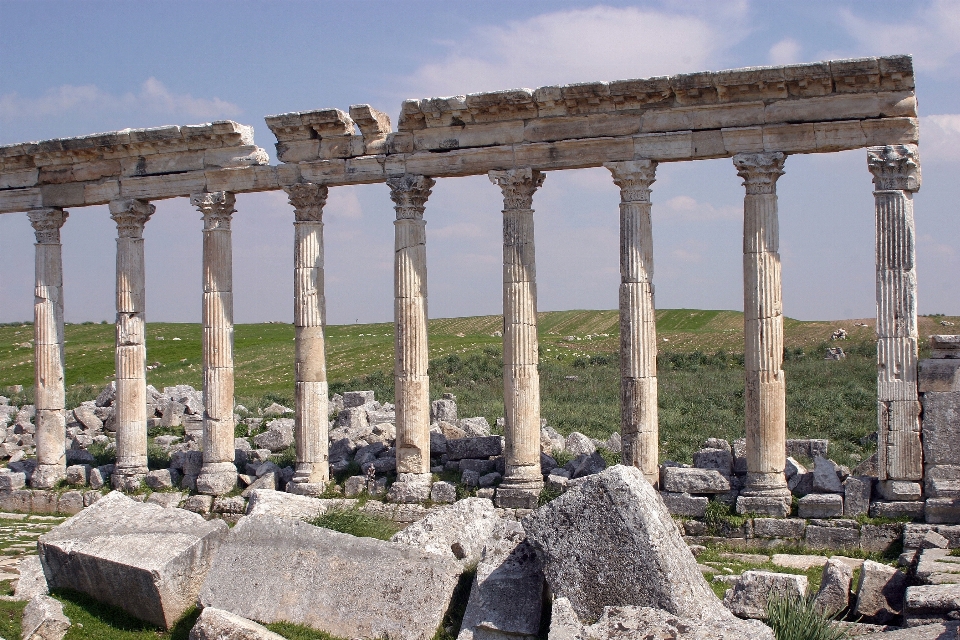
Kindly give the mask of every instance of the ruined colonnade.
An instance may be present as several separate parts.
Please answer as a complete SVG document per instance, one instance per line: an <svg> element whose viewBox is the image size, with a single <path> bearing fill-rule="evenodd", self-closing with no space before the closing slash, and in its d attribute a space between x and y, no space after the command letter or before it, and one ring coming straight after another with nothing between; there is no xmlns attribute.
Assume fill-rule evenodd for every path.
<svg viewBox="0 0 960 640"><path fill-rule="evenodd" d="M744 185L744 296L746 479L738 510L781 515L790 495L784 478L786 429L782 299L776 185L789 155L867 148L869 169L874 174L877 232L878 422L882 489L891 496L923 478L916 382L917 337L912 194L919 188L918 130L911 60L906 55L492 93L405 101L396 132L388 116L368 106L287 113L265 119L277 139L278 166L267 166L265 152L253 144L252 129L230 122L123 132L0 147L0 212L28 211L37 236L35 327L38 467L33 486L52 486L64 473L63 294L59 234L69 207L108 203L117 227L117 487L132 488L146 471L143 229L158 199L187 196L203 216L203 464L196 489L218 495L235 487L233 439L233 325L231 220L237 193L285 189L294 213L295 436L297 461L290 492L320 493L329 479L322 212L331 186L386 183L395 208L395 356L397 467L400 482L430 485L430 411L425 208L436 179L485 174L502 193L505 439L505 476L495 498L502 507L534 507L542 486L533 198L548 171L604 166L620 191L620 291L621 427L624 463L639 467L651 483L658 483L657 377L651 189L659 163L728 156Z"/></svg>

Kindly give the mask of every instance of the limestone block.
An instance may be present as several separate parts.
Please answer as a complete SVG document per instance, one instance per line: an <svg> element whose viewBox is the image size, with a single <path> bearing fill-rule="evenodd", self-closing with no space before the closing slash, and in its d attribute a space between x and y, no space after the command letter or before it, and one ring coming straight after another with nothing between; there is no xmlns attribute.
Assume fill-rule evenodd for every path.
<svg viewBox="0 0 960 640"><path fill-rule="evenodd" d="M847 564L838 560L831 559L824 565L820 588L814 600L815 608L826 616L832 616L846 609L849 603L850 587L853 575L853 569Z"/></svg>
<svg viewBox="0 0 960 640"><path fill-rule="evenodd" d="M923 440L923 463L929 465L949 465L957 463L957 451L960 451L960 391L952 392L927 392L922 394L921 401L923 408L922 422ZM960 362L944 360L941 362Z"/></svg>
<svg viewBox="0 0 960 640"><path fill-rule="evenodd" d="M883 517L895 519L899 518L908 517L915 519L920 519L924 517L924 502L888 502L877 501L871 502L869 513L869 517Z"/></svg>
<svg viewBox="0 0 960 640"><path fill-rule="evenodd" d="M903 611L904 595L907 583L906 576L895 568L869 560L864 560L856 590L856 601L852 611L855 616L862 616L865 621L883 624L892 621Z"/></svg>
<svg viewBox="0 0 960 640"><path fill-rule="evenodd" d="M629 136L639 133L641 128L641 116L620 114L598 114L585 116L529 119L522 128L522 139L528 142L546 142L570 139Z"/></svg>
<svg viewBox="0 0 960 640"><path fill-rule="evenodd" d="M70 628L72 622L64 615L62 604L57 600L45 595L38 595L33 597L24 609L21 624L22 631L21 636L23 640L62 640Z"/></svg>
<svg viewBox="0 0 960 640"><path fill-rule="evenodd" d="M507 640L511 638L535 637L539 631L544 592L544 577L542 567L535 550L525 539L522 528L515 522L512 527L506 527L508 534L496 542L491 541L483 551L473 583L458 640L479 640L483 638Z"/></svg>
<svg viewBox="0 0 960 640"><path fill-rule="evenodd" d="M866 146L871 146L901 144L917 144L919 140L919 120L915 117L901 117L897 118L886 118L874 120L865 120L860 123L866 139Z"/></svg>
<svg viewBox="0 0 960 640"><path fill-rule="evenodd" d="M216 169L205 169L204 174L208 191L212 192L219 191L228 191L234 193L254 191L277 190L280 186L278 167L266 165L234 168Z"/></svg>
<svg viewBox="0 0 960 640"><path fill-rule="evenodd" d="M843 516L843 497L838 494L809 494L800 499L798 505L798 514L800 518L831 518Z"/></svg>
<svg viewBox="0 0 960 640"><path fill-rule="evenodd" d="M918 362L918 390L919 394L938 393L948 393L960 391L960 359L950 358L938 358L934 359L925 359Z"/></svg>
<svg viewBox="0 0 960 640"><path fill-rule="evenodd" d="M460 460L465 458L478 459L482 459L503 454L504 442L503 436L488 436L483 437L464 438L452 440L448 440L447 444L448 448L447 455L449 460Z"/></svg>
<svg viewBox="0 0 960 640"><path fill-rule="evenodd" d="M705 581L671 517L656 492L638 468L617 465L584 480L579 485L525 517L522 522L529 540L542 554L546 579L556 597L567 597L580 619L598 619L605 606L651 605L693 620L731 620L731 615L722 606ZM662 580L662 575L671 575L670 581Z"/></svg>
<svg viewBox="0 0 960 640"><path fill-rule="evenodd" d="M814 490L829 493L843 493L844 490L842 482L840 466L831 460L819 455L815 460L813 483Z"/></svg>
<svg viewBox="0 0 960 640"><path fill-rule="evenodd" d="M725 594L723 604L738 617L757 619L765 619L767 604L772 597L788 598L792 597L801 598L806 596L808 581L806 576L750 570L743 573L736 582Z"/></svg>
<svg viewBox="0 0 960 640"><path fill-rule="evenodd" d="M960 610L960 584L942 584L940 585L924 585L908 587L905 592L904 607L904 615L907 626L917 626L925 624L929 621L939 622L947 618L950 613Z"/></svg>
<svg viewBox="0 0 960 640"><path fill-rule="evenodd" d="M283 637L254 622L242 617L220 609L209 607L203 610L190 632L188 640L283 640Z"/></svg>
<svg viewBox="0 0 960 640"><path fill-rule="evenodd" d="M39 556L30 555L22 558L19 564L19 576L15 588L14 597L19 600L30 600L38 595L49 595L49 589Z"/></svg>
<svg viewBox="0 0 960 640"><path fill-rule="evenodd" d="M693 140L692 131L679 131L681 132L640 134L634 137L634 148L635 156L641 158L648 158L656 161L685 160L693 157Z"/></svg>
<svg viewBox="0 0 960 640"><path fill-rule="evenodd" d="M732 473L733 465L733 457L732 452L728 449L719 449L705 448L693 454L693 463L695 468L710 469L715 469L723 475L728 476Z"/></svg>
<svg viewBox="0 0 960 640"><path fill-rule="evenodd" d="M925 482L924 491L928 498L960 498L960 466L956 465L930 465L925 468L924 478Z"/></svg>
<svg viewBox="0 0 960 640"><path fill-rule="evenodd" d="M920 500L922 491L919 483L906 481L894 480L882 480L877 483L877 489L879 494L883 499L891 501L916 501Z"/></svg>
<svg viewBox="0 0 960 640"><path fill-rule="evenodd" d="M663 467L661 471L661 486L663 490L677 493L704 494L716 494L730 491L730 480L714 469L705 469L674 467Z"/></svg>
<svg viewBox="0 0 960 640"><path fill-rule="evenodd" d="M704 496L692 496L688 493L677 493L662 491L660 496L671 515L697 518L701 518L705 515L706 509L709 499Z"/></svg>
<svg viewBox="0 0 960 640"><path fill-rule="evenodd" d="M804 539L807 547L814 549L859 549L860 536L858 530L854 528L838 527L831 527L810 525L806 527Z"/></svg>
<svg viewBox="0 0 960 640"><path fill-rule="evenodd" d="M268 515L281 518L304 520L312 520L325 513L326 508L320 499L267 489L255 489L249 496L247 515Z"/></svg>
<svg viewBox="0 0 960 640"><path fill-rule="evenodd" d="M843 482L844 494L844 502L843 500L844 511L843 516L850 518L854 518L868 513L874 479L868 476L855 476L851 475Z"/></svg>
<svg viewBox="0 0 960 640"><path fill-rule="evenodd" d="M949 549L941 548L927 548L921 550L916 568L916 578L922 584L952 584L960 582L960 559L950 555Z"/></svg>
<svg viewBox="0 0 960 640"><path fill-rule="evenodd" d="M932 524L955 524L960 523L960 499L952 498L931 498L926 501L925 508L925 521Z"/></svg>
<svg viewBox="0 0 960 640"><path fill-rule="evenodd" d="M784 518L789 515L791 506L789 499L780 497L760 496L747 496L739 495L736 500L736 511L740 514L752 514L777 518Z"/></svg>
<svg viewBox="0 0 960 640"><path fill-rule="evenodd" d="M221 521L205 521L198 515L176 509L164 509L155 505L140 503L114 492L40 537L37 547L51 588L70 588L87 594L99 600L123 609L132 615L164 628L170 628L194 603L213 556L226 534L227 526Z"/></svg>
<svg viewBox="0 0 960 640"><path fill-rule="evenodd" d="M41 192L39 188L27 188L25 189L18 189L0 190L0 212L6 213L11 212L19 212L42 207L43 203Z"/></svg>
<svg viewBox="0 0 960 640"><path fill-rule="evenodd" d="M902 524L897 523L895 524L873 525L866 524L861 527L860 538L860 549L865 552L872 553L885 553L894 547L901 539L903 527Z"/></svg>
<svg viewBox="0 0 960 640"><path fill-rule="evenodd" d="M805 520L800 519L778 518L755 518L753 522L753 530L754 536L761 538L789 538L798 539L803 537L807 525Z"/></svg>
<svg viewBox="0 0 960 640"><path fill-rule="evenodd" d="M308 626L341 637L373 639L383 637L414 640L429 640L439 626L449 604L461 570L460 564L453 559L370 538L358 538L296 521L268 516L247 516L238 522L217 554L199 597L202 606L219 608L264 622L287 621Z"/></svg>

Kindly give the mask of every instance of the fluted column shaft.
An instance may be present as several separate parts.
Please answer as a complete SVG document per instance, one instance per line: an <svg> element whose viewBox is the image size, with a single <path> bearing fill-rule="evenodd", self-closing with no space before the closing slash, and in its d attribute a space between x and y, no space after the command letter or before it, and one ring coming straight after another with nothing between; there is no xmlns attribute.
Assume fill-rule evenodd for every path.
<svg viewBox="0 0 960 640"><path fill-rule="evenodd" d="M650 187L655 180L656 161L644 160L605 163L620 191L620 261L621 281L619 294L620 326L621 412L622 463L638 467L655 487L659 481L658 456L658 405L656 359L657 353L653 275L654 271Z"/></svg>
<svg viewBox="0 0 960 640"><path fill-rule="evenodd" d="M919 190L921 178L917 145L893 145L882 147L871 147L868 151L868 168L873 173L876 221L877 319L876 323L878 366L878 467L880 480L903 480L916 481L922 479L922 451L917 390L918 341L913 193Z"/></svg>
<svg viewBox="0 0 960 640"><path fill-rule="evenodd" d="M110 202L111 216L118 228L116 265L116 398L115 402L116 444L116 462L113 480L114 488L135 490L147 472L146 359L145 330L145 286L143 232L144 226L155 211L154 206L143 200L121 200Z"/></svg>
<svg viewBox="0 0 960 640"><path fill-rule="evenodd" d="M503 334L505 434L505 478L496 495L497 504L503 507L535 508L543 484L540 466L540 396L537 321L536 273L532 197L546 176L541 172L527 168L489 172L490 180L501 188L504 200L503 217L503 307L504 327Z"/></svg>
<svg viewBox="0 0 960 640"><path fill-rule="evenodd" d="M734 157L734 163L746 189L744 204L744 274L745 418L747 474L743 495L789 496L784 474L786 429L785 412L785 380L782 368L783 342L783 325L776 180L783 174L784 153L741 154Z"/></svg>
<svg viewBox="0 0 960 640"><path fill-rule="evenodd" d="M387 180L395 206L395 359L396 457L398 474L430 474L430 404L428 366L429 356L428 346L427 279L424 208L435 181L428 177L410 174Z"/></svg>
<svg viewBox="0 0 960 640"><path fill-rule="evenodd" d="M295 337L295 425L296 468L293 485L324 484L329 480L328 413L328 388L325 357L325 313L323 227L322 216L328 193L327 186L304 183L285 188L295 212L294 233L294 315Z"/></svg>
<svg viewBox="0 0 960 640"><path fill-rule="evenodd" d="M197 491L208 494L221 494L229 492L236 485L237 473L233 463L235 453L233 408L234 394L232 260L231 216L235 212L235 196L230 191L197 194L190 199L203 215L203 261L202 354L204 410L203 421L203 464L197 482Z"/></svg>
<svg viewBox="0 0 960 640"><path fill-rule="evenodd" d="M66 475L65 444L65 398L62 257L60 230L69 214L61 208L47 208L28 211L29 219L35 230L35 290L34 323L36 433L37 465L30 483L35 488L51 488Z"/></svg>

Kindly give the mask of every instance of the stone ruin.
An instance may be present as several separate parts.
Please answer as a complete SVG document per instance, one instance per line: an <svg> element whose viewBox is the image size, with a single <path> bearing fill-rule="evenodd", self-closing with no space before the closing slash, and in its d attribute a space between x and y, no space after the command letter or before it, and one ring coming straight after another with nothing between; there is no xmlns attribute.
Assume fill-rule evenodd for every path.
<svg viewBox="0 0 960 640"><path fill-rule="evenodd" d="M317 611L325 612L329 632L357 637L431 637L465 558L480 562L460 636L536 636L544 579L555 594L550 637L614 637L621 629L656 629L683 637L766 637L764 629L729 618L676 545L716 540L763 548L801 540L809 547L883 552L902 539L907 563L924 584L906 589L894 569L864 563L853 603L846 569L830 559L818 600L881 623L894 619L926 625L960 609L949 552L960 540L960 467L953 452L960 439L960 338L932 336L933 357L918 364L918 345L913 195L920 187L918 116L911 57L893 56L494 92L404 102L395 132L388 116L366 105L267 116L281 164L272 167L247 126L229 122L132 130L0 147L0 213L26 212L36 232L35 367L35 466L0 474L2 508L82 514L40 544L43 571L52 583L92 591L57 558L71 548L97 566L101 522L120 519L136 531L185 527L208 546L209 555L187 558L179 547L138 559L129 573L100 576L144 588L136 614L165 627L184 609L183 592L205 605L195 638L216 637L224 625L272 638L235 614L317 623ZM873 179L876 214L878 453L853 473L828 460L826 441L786 440L783 328L776 185L789 155L865 148ZM651 189L659 163L730 157L744 185L745 438L735 443L710 438L690 465L659 464ZM606 166L620 192L621 426L605 444L575 433L565 439L540 421L533 200L549 171ZM504 437L490 435L489 426L457 418L452 397L430 403L427 349L425 206L437 178L485 174L503 192ZM395 405L379 404L368 391L329 398L324 341L323 211L330 187L386 182L395 206ZM284 189L294 212L295 407L253 440L260 449L239 445L234 399L231 219L237 193ZM150 201L187 196L203 216L203 389L154 389L146 384L143 227L156 210ZM72 207L107 204L118 228L116 382L96 403L65 407L61 229ZM361 629L337 615L349 586L336 573L322 578L342 591L317 595L316 610L244 591L234 572L255 548L294 568L270 579L272 594L294 576L306 594L318 588L296 570L297 552L328 546L339 560L378 556L399 598ZM384 493L383 472L396 472L387 503L370 502L364 508L412 525L394 541L454 554L442 562L314 531L288 518L313 518L361 493ZM118 494L45 491L65 479L77 485L192 489L185 509L241 521L229 534L217 525L198 529L187 515L164 516L157 508L180 505L183 495L155 492L145 506ZM801 593L807 586L790 577L755 571L736 580L724 603L740 617L755 618L770 593ZM108 468L66 464L91 424L108 416L115 433L116 464ZM170 470L147 472L147 426L159 419L188 428ZM609 573L610 533L635 527L648 538L622 560L631 576L584 584L569 571ZM427 508L456 500L456 486L432 481L431 472L456 468L499 508L468 501ZM730 502L745 524L712 531L703 520L710 496ZM554 525L556 519L576 520L595 550L569 568L578 544ZM352 462L365 472L346 481L345 499L319 499L332 477ZM296 448L296 467L281 470L266 459L276 443ZM652 564L681 577L668 593L642 576ZM192 583L165 583L168 562L191 567ZM858 524L864 515L925 519L927 524ZM618 448L624 465L608 469L596 447ZM533 513L544 485L563 495ZM561 447L579 455L563 469L550 454ZM99 597L125 607L130 593L117 588ZM425 591L438 599L419 603L415 622L408 599ZM680 529L660 528L670 514L680 519ZM141 571L159 576L152 587L142 584ZM790 518L792 495L800 496L797 518ZM261 575L260 559L240 573ZM502 600L517 604L508 614L496 608ZM241 480L245 496L231 495ZM814 459L812 471L796 458Z"/></svg>

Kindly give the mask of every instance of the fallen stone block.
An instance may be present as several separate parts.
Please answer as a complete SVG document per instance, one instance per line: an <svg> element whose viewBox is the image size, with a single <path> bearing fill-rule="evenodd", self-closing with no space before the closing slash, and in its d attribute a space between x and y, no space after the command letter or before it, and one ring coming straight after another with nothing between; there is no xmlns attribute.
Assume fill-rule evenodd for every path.
<svg viewBox="0 0 960 640"><path fill-rule="evenodd" d="M950 549L936 548L929 548L921 551L915 572L917 580L921 583L930 585L960 583L960 557L950 556Z"/></svg>
<svg viewBox="0 0 960 640"><path fill-rule="evenodd" d="M461 565L451 557L428 553L410 547L368 538L359 538L289 519L260 515L243 517L231 531L215 558L199 596L200 604L205 607L215 607L265 623L286 621L307 626L344 638L427 640L433 637L449 605L461 571Z"/></svg>
<svg viewBox="0 0 960 640"><path fill-rule="evenodd" d="M304 520L312 520L325 513L326 508L320 499L267 489L257 489L250 493L246 512L247 516L258 515L271 515L277 517Z"/></svg>
<svg viewBox="0 0 960 640"><path fill-rule="evenodd" d="M61 640L71 627L71 620L64 615L62 604L57 600L45 595L38 595L33 597L24 609L21 624L21 634L22 640Z"/></svg>
<svg viewBox="0 0 960 640"><path fill-rule="evenodd" d="M179 492L155 492L147 498L146 503L151 504L156 504L165 508L169 508L178 507L180 503L184 498L184 494Z"/></svg>
<svg viewBox="0 0 960 640"><path fill-rule="evenodd" d="M16 586L14 596L17 600L29 600L38 595L49 595L49 589L39 556L24 556L19 563L19 576Z"/></svg>
<svg viewBox="0 0 960 640"><path fill-rule="evenodd" d="M960 584L943 584L939 585L924 585L908 587L905 592L904 611L904 616L907 626L917 626L931 622L940 622L947 618L949 614L960 611Z"/></svg>
<svg viewBox="0 0 960 640"><path fill-rule="evenodd" d="M38 543L39 554L51 588L68 588L88 594L98 600L121 608L136 617L169 629L194 605L206 572L229 527L220 520L206 521L199 515L178 509L165 509L157 505L140 503L117 492L113 492L40 537Z"/></svg>
<svg viewBox="0 0 960 640"><path fill-rule="evenodd" d="M664 467L661 472L662 489L670 492L696 494L710 494L725 493L731 490L729 479L714 469L706 469L675 467Z"/></svg>
<svg viewBox="0 0 960 640"><path fill-rule="evenodd" d="M517 522L509 522L505 528L505 535L496 542L492 542L484 549L470 593L458 640L504 640L536 637L539 631L545 584L542 567L536 551L525 539L522 527Z"/></svg>
<svg viewBox="0 0 960 640"><path fill-rule="evenodd" d="M875 633L869 633L853 636L858 640L951 640L960 636L960 622L946 622L925 625L917 627L900 628L895 626L883 627ZM875 626L873 625L857 625L861 626Z"/></svg>
<svg viewBox="0 0 960 640"><path fill-rule="evenodd" d="M862 515L867 515L874 482L873 478L866 476L850 476L843 482L844 492L844 516L850 518L855 518Z"/></svg>
<svg viewBox="0 0 960 640"><path fill-rule="evenodd" d="M960 523L960 499L950 498L932 498L926 501L924 511L926 522L932 524L955 524Z"/></svg>
<svg viewBox="0 0 960 640"><path fill-rule="evenodd" d="M798 514L800 518L833 518L843 516L843 497L838 494L810 494L801 498L798 502Z"/></svg>
<svg viewBox="0 0 960 640"><path fill-rule="evenodd" d="M721 620L693 620L677 616L656 608L630 606L616 607L606 607L599 620L590 626L584 626L577 618L569 601L565 598L557 598L553 604L549 640L628 640L641 638L646 639L697 640L773 640L773 630L757 620L741 620L735 617Z"/></svg>
<svg viewBox="0 0 960 640"><path fill-rule="evenodd" d="M393 536L390 542L418 548L424 551L449 556L463 563L464 566L474 565L479 561L485 545L491 541L494 530L501 522L491 500L482 498L466 498L448 506L441 507Z"/></svg>
<svg viewBox="0 0 960 640"><path fill-rule="evenodd" d="M846 609L849 604L850 587L853 575L853 569L845 563L831 558L824 566L822 576L820 589L815 597L814 603L817 609L826 616L832 616Z"/></svg>
<svg viewBox="0 0 960 640"><path fill-rule="evenodd" d="M692 496L687 493L676 493L661 491L660 495L669 512L673 515L700 518L704 517L709 499L704 496Z"/></svg>
<svg viewBox="0 0 960 640"><path fill-rule="evenodd" d="M882 624L890 622L900 615L903 609L904 597L907 582L906 575L893 567L872 561L867 560L863 563L856 591L856 602L853 609L854 617L862 617L864 621Z"/></svg>
<svg viewBox="0 0 960 640"><path fill-rule="evenodd" d="M892 524L874 525L865 524L861 527L860 536L860 549L869 553L885 553L893 547L902 537L903 526L899 523L890 523Z"/></svg>
<svg viewBox="0 0 960 640"><path fill-rule="evenodd" d="M845 477L842 477L842 471L839 465L833 461L821 456L814 458L813 483L813 487L815 491L827 493L843 493L844 490L842 482Z"/></svg>
<svg viewBox="0 0 960 640"><path fill-rule="evenodd" d="M521 521L529 540L543 555L545 576L555 596L568 598L580 619L597 620L606 606L653 606L693 620L717 619L725 620L731 617L707 584L672 518L657 493L639 470L633 467L618 465L583 480L564 494L528 515Z"/></svg>
<svg viewBox="0 0 960 640"><path fill-rule="evenodd" d="M762 620L766 618L766 607L772 598L801 598L806 596L808 581L807 576L750 570L744 572L724 596L723 603L737 617Z"/></svg>
<svg viewBox="0 0 960 640"><path fill-rule="evenodd" d="M217 608L210 607L203 609L189 635L188 640L284 640L283 636L272 632L263 626L245 618Z"/></svg>
<svg viewBox="0 0 960 640"><path fill-rule="evenodd" d="M504 438L500 436L486 436L484 437L472 437L448 440L447 447L447 455L449 460L460 460L465 458L482 459L503 454Z"/></svg>

